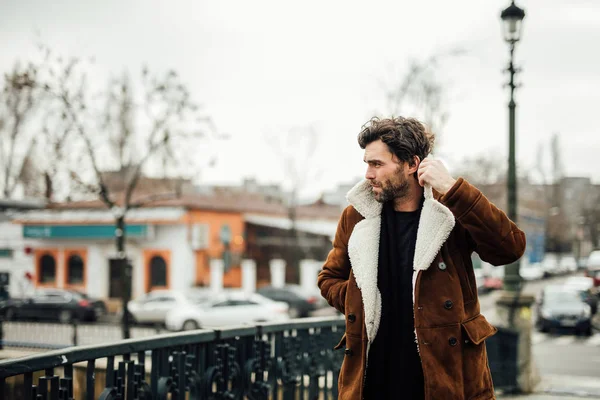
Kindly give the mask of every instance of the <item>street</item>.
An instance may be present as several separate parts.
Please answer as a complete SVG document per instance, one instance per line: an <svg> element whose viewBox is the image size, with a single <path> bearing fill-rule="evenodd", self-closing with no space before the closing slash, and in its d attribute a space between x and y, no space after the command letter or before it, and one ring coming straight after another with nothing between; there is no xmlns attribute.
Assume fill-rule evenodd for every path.
<svg viewBox="0 0 600 400"><path fill-rule="evenodd" d="M533 330L532 337L533 355L538 372L542 379L542 390L562 396L573 394L583 394L600 398L600 317L595 315L593 335L589 337L577 336L572 333L544 333ZM548 284L560 284L566 280L567 276L561 276L534 282L527 283L523 290L524 293L536 295ZM494 315L495 300L498 293L491 293L480 295L481 312L487 317Z"/></svg>

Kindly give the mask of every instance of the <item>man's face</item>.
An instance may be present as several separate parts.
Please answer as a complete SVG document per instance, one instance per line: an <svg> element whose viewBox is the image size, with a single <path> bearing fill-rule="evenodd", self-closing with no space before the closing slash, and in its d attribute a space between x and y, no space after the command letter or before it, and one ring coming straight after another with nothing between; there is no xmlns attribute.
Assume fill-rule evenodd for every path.
<svg viewBox="0 0 600 400"><path fill-rule="evenodd" d="M383 203L395 199L406 197L409 191L409 185L404 166L381 140L377 140L368 144L365 148L364 160L368 165L365 177L371 184L373 195L378 202Z"/></svg>

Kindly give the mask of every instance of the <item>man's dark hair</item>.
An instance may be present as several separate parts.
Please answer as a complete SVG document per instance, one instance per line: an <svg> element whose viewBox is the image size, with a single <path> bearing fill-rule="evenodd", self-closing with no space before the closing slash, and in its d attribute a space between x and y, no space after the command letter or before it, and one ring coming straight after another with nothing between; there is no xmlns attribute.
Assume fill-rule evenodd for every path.
<svg viewBox="0 0 600 400"><path fill-rule="evenodd" d="M380 139L387 145L390 151L402 162L408 162L409 166L414 166L414 155L418 156L421 161L430 154L433 148L435 136L432 132L428 131L422 123L413 118L396 117L381 119L375 116L363 126L358 136L358 143L363 150L369 144Z"/></svg>

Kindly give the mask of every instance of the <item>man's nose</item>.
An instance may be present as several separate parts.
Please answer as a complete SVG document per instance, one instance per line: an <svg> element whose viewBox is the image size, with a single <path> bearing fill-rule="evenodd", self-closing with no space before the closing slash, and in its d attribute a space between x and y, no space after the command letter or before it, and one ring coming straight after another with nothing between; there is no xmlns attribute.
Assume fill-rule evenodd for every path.
<svg viewBox="0 0 600 400"><path fill-rule="evenodd" d="M375 174L371 167L367 168L365 176L366 179L371 180L375 179Z"/></svg>

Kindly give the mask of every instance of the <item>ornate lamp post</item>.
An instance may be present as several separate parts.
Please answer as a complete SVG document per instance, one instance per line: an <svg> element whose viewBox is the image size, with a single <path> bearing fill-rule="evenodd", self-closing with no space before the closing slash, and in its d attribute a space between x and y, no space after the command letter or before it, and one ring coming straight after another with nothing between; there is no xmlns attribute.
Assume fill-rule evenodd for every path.
<svg viewBox="0 0 600 400"><path fill-rule="evenodd" d="M513 342L510 348L512 352L516 352L516 364L512 373L517 374L513 378L517 386L513 391L531 393L539 380L536 376L533 356L531 349L531 333L532 329L531 308L535 300L533 296L521 293L521 279L519 275L519 261L505 267L504 284L504 292L496 302L498 315L505 326L517 334L516 343ZM510 58L507 70L511 76L508 85L510 90L509 113L509 152L507 185L508 215L511 220L517 222L517 185L515 139L515 116L516 104L514 98L514 93L517 86L514 79L515 75L518 71L513 61L515 46L520 39L522 22L525 16L524 10L515 5L514 1L500 14L504 27L504 37L510 48ZM508 354L504 354L508 360L514 360Z"/></svg>
<svg viewBox="0 0 600 400"><path fill-rule="evenodd" d="M525 11L514 4L513 0L508 8L502 11L501 16L504 27L504 37L510 48L510 60L507 70L511 76L507 86L510 88L509 115L509 152L507 188L508 206L508 216L512 221L517 222L517 188L515 144L515 116L516 104L514 98L514 93L517 86L514 80L515 74L520 71L514 66L513 60L515 47L520 38L522 23L525 16ZM519 275L519 261L505 267L504 285L507 292L518 293L521 279Z"/></svg>

